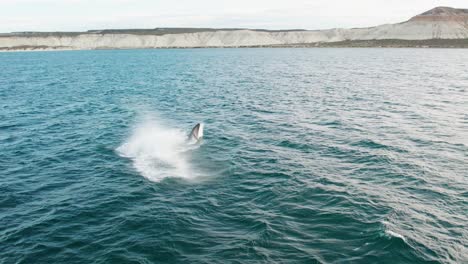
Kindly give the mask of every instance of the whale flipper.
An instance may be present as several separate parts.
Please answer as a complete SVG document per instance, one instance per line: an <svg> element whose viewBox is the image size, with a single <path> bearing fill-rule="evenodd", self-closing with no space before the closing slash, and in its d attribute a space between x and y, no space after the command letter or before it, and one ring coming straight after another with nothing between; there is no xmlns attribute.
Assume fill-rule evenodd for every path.
<svg viewBox="0 0 468 264"><path fill-rule="evenodd" d="M202 123L198 123L192 130L189 136L189 139L195 139L193 140L199 141L203 136L203 131L204 125Z"/></svg>

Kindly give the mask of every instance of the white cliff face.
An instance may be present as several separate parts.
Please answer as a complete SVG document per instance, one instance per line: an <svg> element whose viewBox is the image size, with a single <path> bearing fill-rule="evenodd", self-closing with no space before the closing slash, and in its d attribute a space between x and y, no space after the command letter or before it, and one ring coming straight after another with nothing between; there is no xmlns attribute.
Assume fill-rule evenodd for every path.
<svg viewBox="0 0 468 264"><path fill-rule="evenodd" d="M352 29L338 29L307 31L267 31L245 30L225 30L159 35L113 34L85 33L76 35L58 34L48 34L48 36L21 34L0 35L0 49L44 48L49 49L59 48L66 49L103 49L107 48L114 49L134 48L203 47L231 47L300 44L306 44L322 42L334 42L348 40L373 40L390 39L413 40L436 39L468 39L468 10L440 7L426 12L403 23L382 25L376 27Z"/></svg>

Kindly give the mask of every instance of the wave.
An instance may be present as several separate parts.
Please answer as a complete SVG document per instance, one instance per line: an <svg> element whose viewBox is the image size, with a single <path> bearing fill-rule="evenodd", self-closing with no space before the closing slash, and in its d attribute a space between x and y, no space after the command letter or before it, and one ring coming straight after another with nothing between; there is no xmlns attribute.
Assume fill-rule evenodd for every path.
<svg viewBox="0 0 468 264"><path fill-rule="evenodd" d="M390 223L386 221L383 221L382 224L384 228L385 235L389 238L396 238L400 239L404 242L407 243L407 241L406 237L401 234L394 231L390 230ZM393 217L394 213L393 213L389 216L392 217Z"/></svg>
<svg viewBox="0 0 468 264"><path fill-rule="evenodd" d="M402 240L406 243L407 242L406 238L402 235L396 232L386 229L385 232L386 235L390 237L393 237L398 238Z"/></svg>
<svg viewBox="0 0 468 264"><path fill-rule="evenodd" d="M165 178L173 177L192 179L198 176L190 161L191 155L201 144L187 141L187 132L178 129L165 126L152 117L146 117L144 120L135 125L130 136L117 150L120 156L128 158L132 160L133 167L144 177L152 181L158 182Z"/></svg>

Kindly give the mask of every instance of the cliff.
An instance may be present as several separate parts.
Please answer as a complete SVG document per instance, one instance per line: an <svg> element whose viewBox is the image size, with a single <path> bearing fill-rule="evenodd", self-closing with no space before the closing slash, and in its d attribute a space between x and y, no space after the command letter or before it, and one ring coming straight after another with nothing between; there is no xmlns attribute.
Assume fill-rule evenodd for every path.
<svg viewBox="0 0 468 264"><path fill-rule="evenodd" d="M449 41L453 40L468 39L468 10L445 7L437 7L412 18L405 22L396 24L389 24L366 28L317 30L275 30L188 28L170 28L115 30L92 30L85 32L27 32L0 34L0 50L30 50L53 49L119 49L142 48L179 48L202 47L240 47L308 45L315 44L319 46L325 43L346 43L356 41L401 40L406 42L436 39Z"/></svg>

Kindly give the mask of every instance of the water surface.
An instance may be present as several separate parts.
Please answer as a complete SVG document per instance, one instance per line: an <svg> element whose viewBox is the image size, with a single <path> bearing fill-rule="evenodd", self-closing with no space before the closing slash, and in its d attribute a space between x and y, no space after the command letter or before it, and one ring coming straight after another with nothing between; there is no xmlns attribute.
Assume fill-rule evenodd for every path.
<svg viewBox="0 0 468 264"><path fill-rule="evenodd" d="M75 51L24 53L0 53L0 263L377 263L468 263L468 235L468 50L396 49L188 49L169 50ZM197 122L205 122L205 139L200 144L186 143L186 135Z"/></svg>

